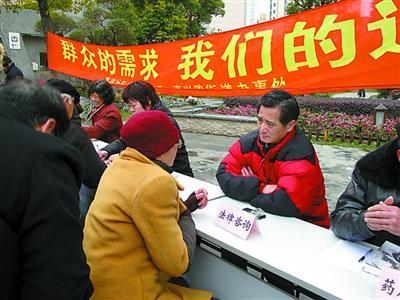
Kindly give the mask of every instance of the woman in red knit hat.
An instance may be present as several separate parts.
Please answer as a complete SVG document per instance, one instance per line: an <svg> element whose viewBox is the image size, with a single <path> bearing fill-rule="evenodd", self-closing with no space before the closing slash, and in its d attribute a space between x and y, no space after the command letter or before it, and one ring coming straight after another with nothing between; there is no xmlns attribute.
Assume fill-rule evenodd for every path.
<svg viewBox="0 0 400 300"><path fill-rule="evenodd" d="M177 285L167 281L172 277L178 277L187 271L195 250L195 227L189 209L190 204L185 205L179 197L178 190L183 188L169 173L177 152L180 139L180 133L165 113L158 111L147 111L136 114L130 118L121 130L121 137L127 147L121 154L106 170L102 178L94 200L88 211L84 231L84 247L91 270L91 277L94 287L94 293L91 299L208 299L212 296L210 292L192 289ZM200 200L200 206L207 204L207 196Z"/></svg>

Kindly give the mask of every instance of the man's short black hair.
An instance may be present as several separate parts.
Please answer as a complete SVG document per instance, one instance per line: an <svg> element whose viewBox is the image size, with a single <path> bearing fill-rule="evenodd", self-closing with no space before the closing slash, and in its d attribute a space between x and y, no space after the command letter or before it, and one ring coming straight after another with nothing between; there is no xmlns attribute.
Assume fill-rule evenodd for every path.
<svg viewBox="0 0 400 300"><path fill-rule="evenodd" d="M88 96L90 97L93 93L97 93L100 98L103 99L105 104L109 104L112 103L115 99L115 93L113 87L105 80L97 80L92 82L91 86L89 87Z"/></svg>
<svg viewBox="0 0 400 300"><path fill-rule="evenodd" d="M54 118L56 122L55 133L57 135L63 134L69 127L69 119L61 97L60 93L51 87L41 87L27 80L16 80L0 87L0 115L7 118L19 121L33 128L38 125L44 124L49 118Z"/></svg>
<svg viewBox="0 0 400 300"><path fill-rule="evenodd" d="M273 108L277 107L281 108L280 121L283 125L287 125L290 121L298 119L300 112L298 104L294 96L285 91L281 90L274 90L264 95L259 101L257 108L257 114L262 106L269 108Z"/></svg>

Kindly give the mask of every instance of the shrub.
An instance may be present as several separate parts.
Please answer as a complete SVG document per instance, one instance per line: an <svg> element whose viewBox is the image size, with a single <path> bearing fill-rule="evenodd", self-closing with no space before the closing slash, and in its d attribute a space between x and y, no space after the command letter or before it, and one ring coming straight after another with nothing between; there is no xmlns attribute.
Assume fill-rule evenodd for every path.
<svg viewBox="0 0 400 300"><path fill-rule="evenodd" d="M394 100L363 99L355 98L325 98L306 95L308 96L295 96L299 104L300 108L315 112L342 112L351 115L359 116L362 115L374 115L374 107L380 104L385 105L388 109L388 117L394 118L395 117L400 117L400 101ZM259 97L230 97L224 99L224 104L229 107L243 106L250 105L256 107Z"/></svg>
<svg viewBox="0 0 400 300"><path fill-rule="evenodd" d="M400 121L400 117L387 118L384 125L378 127L374 125L373 115L361 115L357 116L351 115L341 112L332 112L328 111L323 113L315 112L305 109L301 109L301 111L298 122L299 126L308 132L313 131L313 132L318 131L323 132L326 128L330 133L334 133L338 136L347 135L345 136L362 137L370 136L376 138L380 137L381 139L386 140L396 137L395 127ZM243 116L256 116L256 107L252 105L244 105L246 106L231 107L223 106L213 109L204 110L203 112L208 113Z"/></svg>
<svg viewBox="0 0 400 300"><path fill-rule="evenodd" d="M400 99L400 89L381 89L377 91L379 92L378 93L377 98L380 99L391 99L393 100Z"/></svg>
<svg viewBox="0 0 400 300"><path fill-rule="evenodd" d="M244 106L248 105L257 106L257 103L260 98L259 96L240 96L238 97L228 97L223 99L224 101L224 105L225 105L229 107Z"/></svg>

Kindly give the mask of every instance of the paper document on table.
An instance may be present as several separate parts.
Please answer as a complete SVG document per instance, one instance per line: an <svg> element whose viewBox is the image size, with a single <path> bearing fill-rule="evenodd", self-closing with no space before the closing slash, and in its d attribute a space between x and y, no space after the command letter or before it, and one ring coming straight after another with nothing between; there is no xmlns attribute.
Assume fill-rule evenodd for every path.
<svg viewBox="0 0 400 300"><path fill-rule="evenodd" d="M218 185L213 184L202 180L196 179L173 171L172 175L177 181L183 185L185 189L183 191L179 191L180 196L183 201L187 200L187 199L191 193L196 191L201 188L205 188L208 193L208 200L212 200L223 197L225 195Z"/></svg>
<svg viewBox="0 0 400 300"><path fill-rule="evenodd" d="M380 276L381 271L385 268L389 268L397 270L400 270L400 248L399 246L388 241L385 241L383 245L378 249L373 250L372 252L367 255L364 261L364 266L363 271L372 274L376 276Z"/></svg>
<svg viewBox="0 0 400 300"><path fill-rule="evenodd" d="M370 252L372 248L352 242L343 240L339 240L323 254L323 258L324 258L332 265L348 269L354 272L359 272L362 270L363 266L362 262L366 254Z"/></svg>
<svg viewBox="0 0 400 300"><path fill-rule="evenodd" d="M108 145L108 143L95 139L90 140L92 141L92 143L94 146L96 150L97 151L98 151Z"/></svg>

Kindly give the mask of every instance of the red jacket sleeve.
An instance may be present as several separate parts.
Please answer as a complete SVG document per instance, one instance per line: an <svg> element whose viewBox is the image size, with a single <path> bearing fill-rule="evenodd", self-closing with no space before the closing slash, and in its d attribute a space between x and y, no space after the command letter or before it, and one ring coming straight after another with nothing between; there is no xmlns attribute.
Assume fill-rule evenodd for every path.
<svg viewBox="0 0 400 300"><path fill-rule="evenodd" d="M224 193L228 196L235 199L243 201L248 201L257 195L258 195L260 187L260 180L255 176L250 177L241 175L241 171L244 166L252 166L247 161L245 155L242 153L239 139L230 149L228 154L220 163L216 176L219 184Z"/></svg>

